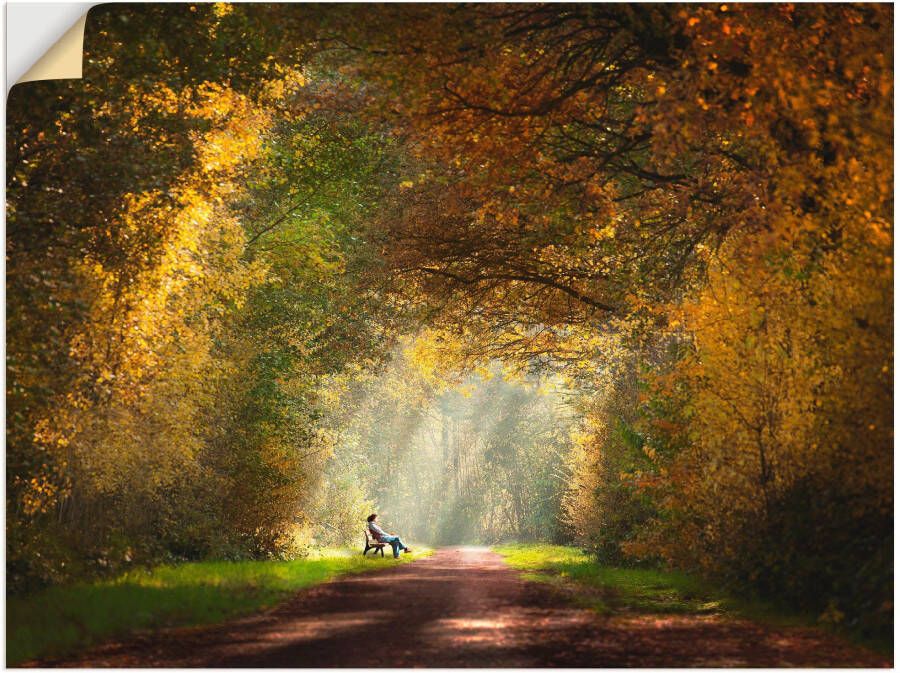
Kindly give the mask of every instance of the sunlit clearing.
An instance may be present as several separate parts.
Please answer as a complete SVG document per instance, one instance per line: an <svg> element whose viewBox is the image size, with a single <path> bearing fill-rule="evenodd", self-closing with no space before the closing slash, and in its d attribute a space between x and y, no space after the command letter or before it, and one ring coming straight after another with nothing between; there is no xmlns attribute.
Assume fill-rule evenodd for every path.
<svg viewBox="0 0 900 673"><path fill-rule="evenodd" d="M335 396L335 425L341 430L321 493L316 535L332 541L341 536L361 539L366 514L378 511L381 527L406 539L431 544L488 544L508 539L544 539L553 529L559 511L566 445L576 419L565 399L565 389L558 380L534 376L515 376L494 362L462 373L423 354L426 349L416 342L398 349L390 366L374 378L349 382L343 395ZM352 409L352 414L340 416L340 409Z"/></svg>

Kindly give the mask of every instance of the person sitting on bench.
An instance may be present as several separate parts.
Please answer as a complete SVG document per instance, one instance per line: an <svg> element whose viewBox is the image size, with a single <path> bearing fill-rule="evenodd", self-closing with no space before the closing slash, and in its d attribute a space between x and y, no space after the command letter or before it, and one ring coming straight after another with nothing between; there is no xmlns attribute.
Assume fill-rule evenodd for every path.
<svg viewBox="0 0 900 673"><path fill-rule="evenodd" d="M376 524L377 514L373 513L367 519L368 523L368 527L374 539L378 541L391 544L393 550L394 558L398 558L401 549L407 553L411 551L410 548L403 543L399 536L388 534Z"/></svg>

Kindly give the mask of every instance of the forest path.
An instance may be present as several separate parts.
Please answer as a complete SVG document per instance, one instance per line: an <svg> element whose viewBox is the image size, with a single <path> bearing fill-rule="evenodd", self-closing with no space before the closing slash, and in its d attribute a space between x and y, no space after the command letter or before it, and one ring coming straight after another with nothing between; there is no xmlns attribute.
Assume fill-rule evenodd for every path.
<svg viewBox="0 0 900 673"><path fill-rule="evenodd" d="M717 616L632 614L605 617L572 605L547 586L522 580L498 555L483 547L440 548L433 556L381 572L344 577L298 594L295 598L267 612L217 626L169 630L99 647L78 657L59 662L41 662L43 666L113 667L516 667L577 666L581 667L884 666L890 662L814 629L779 629Z"/></svg>

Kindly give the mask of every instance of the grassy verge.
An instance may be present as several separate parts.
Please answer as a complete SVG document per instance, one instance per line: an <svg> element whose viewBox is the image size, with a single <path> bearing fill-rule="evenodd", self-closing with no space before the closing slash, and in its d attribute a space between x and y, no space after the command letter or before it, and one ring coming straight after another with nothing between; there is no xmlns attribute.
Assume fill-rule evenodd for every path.
<svg viewBox="0 0 900 673"><path fill-rule="evenodd" d="M761 622L776 626L818 626L816 616L794 612L762 601L739 598L731 595L697 577L677 572L652 569L627 569L599 565L591 556L574 547L542 544L510 544L494 548L510 566L521 571L526 579L548 583L565 593L576 603L605 614L652 613L661 614L719 614ZM893 643L880 639L865 638L851 631L836 629L839 633L884 655L893 654Z"/></svg>
<svg viewBox="0 0 900 673"><path fill-rule="evenodd" d="M7 599L7 667L37 658L69 654L101 641L144 629L209 624L274 606L299 590L341 575L391 567L399 562L389 557L364 557L358 552L334 550L293 561L200 562L133 571L112 580L50 588L26 597L15 597ZM400 556L403 563L432 553L418 548L415 553Z"/></svg>
<svg viewBox="0 0 900 673"><path fill-rule="evenodd" d="M716 593L698 579L681 573L648 569L629 569L601 566L588 555L576 548L541 544L511 544L495 548L513 568L523 571L527 579L552 584L561 589L578 587L579 591L574 597L579 602L602 613L637 612L697 614L727 611L729 607L725 597Z"/></svg>

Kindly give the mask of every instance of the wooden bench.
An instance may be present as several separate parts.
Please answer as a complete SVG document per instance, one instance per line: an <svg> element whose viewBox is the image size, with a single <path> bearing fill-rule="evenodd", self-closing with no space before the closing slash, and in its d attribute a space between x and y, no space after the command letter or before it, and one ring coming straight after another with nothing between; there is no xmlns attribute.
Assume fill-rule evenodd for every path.
<svg viewBox="0 0 900 673"><path fill-rule="evenodd" d="M387 543L376 541L367 527L364 529L365 537L365 547L363 553L364 557L370 549L374 549L375 551L373 555L377 554L380 550L382 558L384 555L384 548L387 544Z"/></svg>

